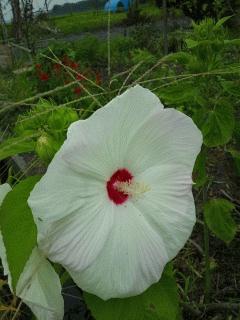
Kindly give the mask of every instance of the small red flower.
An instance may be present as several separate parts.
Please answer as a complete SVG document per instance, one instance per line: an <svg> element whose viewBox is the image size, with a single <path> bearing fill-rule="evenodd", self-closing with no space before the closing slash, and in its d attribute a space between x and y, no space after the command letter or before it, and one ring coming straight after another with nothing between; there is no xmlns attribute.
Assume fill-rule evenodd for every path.
<svg viewBox="0 0 240 320"><path fill-rule="evenodd" d="M84 79L84 76L83 75L79 73L78 75L77 73L76 79L80 81Z"/></svg>
<svg viewBox="0 0 240 320"><path fill-rule="evenodd" d="M100 73L98 72L96 72L95 75L96 76L95 79L96 84L99 85L102 83L102 77Z"/></svg>
<svg viewBox="0 0 240 320"><path fill-rule="evenodd" d="M39 75L39 79L42 81L48 81L49 79L49 75L47 73L43 72L42 71Z"/></svg>
<svg viewBox="0 0 240 320"><path fill-rule="evenodd" d="M38 70L41 69L42 65L40 63L36 63L38 64L35 64L35 68Z"/></svg>
<svg viewBox="0 0 240 320"><path fill-rule="evenodd" d="M67 55L64 55L62 59L62 63L68 66L70 62L71 61Z"/></svg>
<svg viewBox="0 0 240 320"><path fill-rule="evenodd" d="M78 95L80 95L82 91L81 87L75 87L74 89L74 93Z"/></svg>
<svg viewBox="0 0 240 320"><path fill-rule="evenodd" d="M75 61L71 61L69 66L73 69L77 69L79 67L78 63L74 62Z"/></svg>
<svg viewBox="0 0 240 320"><path fill-rule="evenodd" d="M56 74L57 73L58 74L61 70L62 67L61 66L59 63L55 63L54 65L53 63L53 68Z"/></svg>

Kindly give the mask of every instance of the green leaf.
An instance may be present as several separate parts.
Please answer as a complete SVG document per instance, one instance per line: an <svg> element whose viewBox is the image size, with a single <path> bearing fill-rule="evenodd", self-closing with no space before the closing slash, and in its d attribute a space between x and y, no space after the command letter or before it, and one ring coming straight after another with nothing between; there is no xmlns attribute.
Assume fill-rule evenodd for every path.
<svg viewBox="0 0 240 320"><path fill-rule="evenodd" d="M231 211L236 207L232 203L225 199L214 199L207 202L204 206L204 214L205 220L209 228L219 239L223 240L227 244L232 241L236 233L237 229L236 224L231 215Z"/></svg>
<svg viewBox="0 0 240 320"><path fill-rule="evenodd" d="M181 52L172 53L164 57L164 61L172 62L176 62L184 65L188 64L193 58L192 55L186 52L180 51Z"/></svg>
<svg viewBox="0 0 240 320"><path fill-rule="evenodd" d="M230 39L224 40L224 44L227 45L236 45L236 46L240 45L240 39L238 38L234 39Z"/></svg>
<svg viewBox="0 0 240 320"><path fill-rule="evenodd" d="M197 87L194 86L192 82L175 82L177 83L173 83L168 86L164 87L162 87L158 93L158 94L162 100L163 99L166 103L173 104L177 105L186 103L191 102L198 97L199 92Z"/></svg>
<svg viewBox="0 0 240 320"><path fill-rule="evenodd" d="M206 152L204 151L202 151L198 156L195 163L193 174L193 179L195 183L195 185L194 186L198 188L203 186L207 181L208 179L206 169Z"/></svg>
<svg viewBox="0 0 240 320"><path fill-rule="evenodd" d="M215 30L222 26L223 24L231 18L232 18L232 14L231 16L227 16L222 18L215 24L214 28Z"/></svg>
<svg viewBox="0 0 240 320"><path fill-rule="evenodd" d="M189 48L190 49L195 47L198 46L199 43L197 43L199 42L192 39L186 39L185 41L188 49Z"/></svg>
<svg viewBox="0 0 240 320"><path fill-rule="evenodd" d="M35 224L33 220L32 214L27 202L30 192L41 177L37 176L34 176L21 181L14 189L7 194L0 208L0 226L6 251L8 263L12 279L12 286L15 291L17 282L31 253L37 242L37 232Z"/></svg>
<svg viewBox="0 0 240 320"><path fill-rule="evenodd" d="M163 275L158 283L153 285L141 295L129 298L121 299L111 299L107 301L104 301L93 295L85 292L84 295L86 302L96 320L144 320L148 319L162 320L175 320L179 319L180 310L179 308L177 287L171 264L169 264L165 269ZM148 318L146 316L148 313Z"/></svg>
<svg viewBox="0 0 240 320"><path fill-rule="evenodd" d="M204 144L209 147L213 147L226 144L231 139L233 132L235 124L234 113L233 108L229 105L224 102L215 106L214 110L199 110L194 116L194 120L202 132L204 140Z"/></svg>
<svg viewBox="0 0 240 320"><path fill-rule="evenodd" d="M13 156L20 153L30 152L34 150L35 146L35 142L32 139L32 137L13 137L15 138L10 138L0 143L0 160Z"/></svg>

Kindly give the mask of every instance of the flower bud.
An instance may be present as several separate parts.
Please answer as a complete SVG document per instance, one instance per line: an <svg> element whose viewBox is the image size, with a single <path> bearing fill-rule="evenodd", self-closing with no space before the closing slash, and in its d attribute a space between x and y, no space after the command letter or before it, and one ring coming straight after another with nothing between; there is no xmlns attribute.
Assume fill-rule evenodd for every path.
<svg viewBox="0 0 240 320"><path fill-rule="evenodd" d="M46 163L48 163L51 161L55 154L57 152L61 145L62 144L49 135L45 133L39 137L37 141L35 150L40 159Z"/></svg>
<svg viewBox="0 0 240 320"><path fill-rule="evenodd" d="M62 107L61 108L54 110L54 111L50 116L48 120L48 124L50 129L59 130L67 130L67 129L71 123L76 121L79 119L77 113L77 112L70 108Z"/></svg>

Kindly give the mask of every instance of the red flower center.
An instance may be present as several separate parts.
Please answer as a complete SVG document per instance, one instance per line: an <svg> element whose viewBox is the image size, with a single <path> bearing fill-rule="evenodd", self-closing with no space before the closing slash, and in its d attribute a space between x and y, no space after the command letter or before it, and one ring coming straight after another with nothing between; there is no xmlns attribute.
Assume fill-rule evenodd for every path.
<svg viewBox="0 0 240 320"><path fill-rule="evenodd" d="M123 168L121 169L119 169L115 172L113 174L109 180L107 181L106 186L108 192L108 196L111 201L112 201L117 205L124 204L122 203L126 202L129 196L129 195L123 192L118 190L117 185L118 182L130 182L133 178L133 176L127 169Z"/></svg>

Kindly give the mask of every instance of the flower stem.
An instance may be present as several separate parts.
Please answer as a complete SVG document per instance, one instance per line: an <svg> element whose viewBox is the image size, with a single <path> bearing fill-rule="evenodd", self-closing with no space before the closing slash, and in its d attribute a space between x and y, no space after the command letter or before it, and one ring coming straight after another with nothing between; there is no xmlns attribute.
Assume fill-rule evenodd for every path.
<svg viewBox="0 0 240 320"><path fill-rule="evenodd" d="M204 286L205 296L205 303L209 303L210 297L211 280L210 269L209 249L209 230L206 222L205 215L204 217L204 227L203 225L204 231L204 253L205 271L205 282ZM207 191L206 188L204 188L203 193L203 203L204 205L207 200L207 194L206 196Z"/></svg>
<svg viewBox="0 0 240 320"><path fill-rule="evenodd" d="M211 282L210 275L210 268L209 249L209 232L208 227L204 218L204 248L205 266L205 303L209 303L210 293Z"/></svg>

